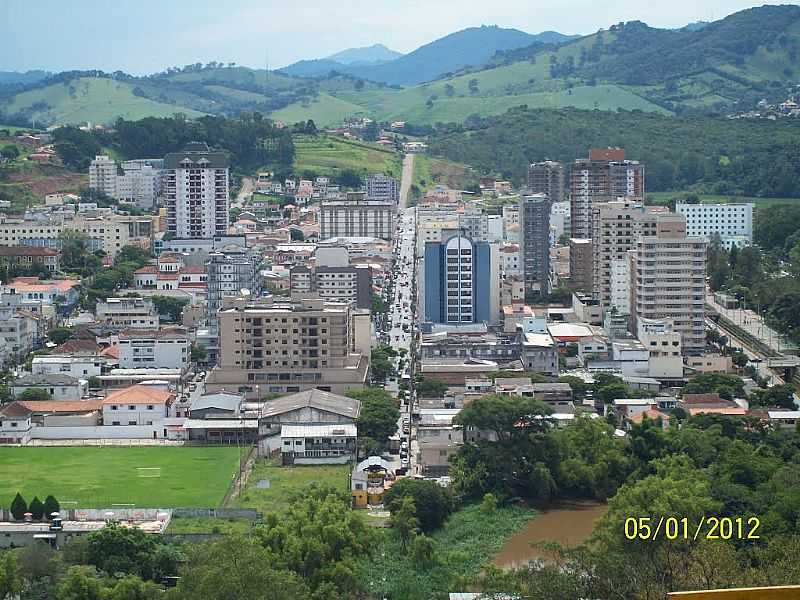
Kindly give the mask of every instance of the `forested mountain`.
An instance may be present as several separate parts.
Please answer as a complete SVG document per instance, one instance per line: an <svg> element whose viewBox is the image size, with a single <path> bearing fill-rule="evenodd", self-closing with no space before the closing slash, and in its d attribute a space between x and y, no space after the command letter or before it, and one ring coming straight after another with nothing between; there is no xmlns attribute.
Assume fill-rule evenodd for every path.
<svg viewBox="0 0 800 600"><path fill-rule="evenodd" d="M390 49L382 44L378 43L371 46L345 49L326 58L344 65L368 64L381 63L396 59L402 56L402 53Z"/></svg>
<svg viewBox="0 0 800 600"><path fill-rule="evenodd" d="M21 72L15 71L0 71L0 85L17 84L30 84L45 78L52 74L42 70L32 70L30 71Z"/></svg>
<svg viewBox="0 0 800 600"><path fill-rule="evenodd" d="M619 146L625 148L627 157L646 162L646 191L664 191L693 188L707 193L775 197L800 197L800 164L796 159L797 141L800 137L800 122L795 120L767 121L748 121L701 117L687 118L661 116L653 113L585 111L570 109L555 111L517 108L499 117L472 120L472 129L454 125L449 131L438 131L430 140L430 151L474 167L482 172L496 173L520 183L524 181L527 164L532 161L550 159L570 162L579 157L585 157L591 147Z"/></svg>
<svg viewBox="0 0 800 600"><path fill-rule="evenodd" d="M495 52L528 45L536 41L535 36L515 29L507 29L494 26L483 26L465 29L436 40L394 60L377 65L355 65L338 67L331 65L329 60L313 61L302 61L284 68L280 71L290 75L305 76L325 75L332 69L372 81L398 85L412 85L435 79L443 74L453 72L468 66L479 66L484 64Z"/></svg>

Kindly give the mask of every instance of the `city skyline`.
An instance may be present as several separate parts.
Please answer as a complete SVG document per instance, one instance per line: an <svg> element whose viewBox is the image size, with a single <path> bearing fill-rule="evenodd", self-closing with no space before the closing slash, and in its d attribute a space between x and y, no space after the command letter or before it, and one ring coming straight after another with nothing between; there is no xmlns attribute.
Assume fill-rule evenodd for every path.
<svg viewBox="0 0 800 600"><path fill-rule="evenodd" d="M93 0L65 4L50 0L33 3L9 0L0 7L0 19L10 25L0 44L0 70L19 71L38 69L53 71L97 69L109 71L121 70L136 75L154 73L171 66L213 61L230 62L257 68L279 68L299 60L325 57L347 48L381 43L404 54L450 33L483 24L520 29L533 34L552 29L567 34L587 35L622 21L641 20L654 27L675 28L701 20L717 20L737 11L764 4L782 4L778 1L714 0L700 4L679 0L668 5L632 3L614 0L601 7L587 0L574 0L550 5L540 1L508 0L467 9L453 0L443 0L432 6L419 0L409 0L400 12L393 1L350 0L343 6L316 0L296 5L240 0L227 4L224 12L207 0L192 3L190 10L183 3L165 4L149 0L102 5ZM302 35L303 44L297 44L297 35Z"/></svg>

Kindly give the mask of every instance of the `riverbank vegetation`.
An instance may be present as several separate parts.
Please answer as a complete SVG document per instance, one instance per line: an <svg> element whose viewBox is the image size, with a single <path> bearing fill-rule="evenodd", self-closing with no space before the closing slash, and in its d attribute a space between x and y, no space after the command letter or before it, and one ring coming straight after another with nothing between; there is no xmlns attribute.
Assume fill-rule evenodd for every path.
<svg viewBox="0 0 800 600"><path fill-rule="evenodd" d="M518 530L536 514L533 510L519 506L497 507L474 503L452 514L442 527L428 536L415 548L412 542L407 550L403 549L401 538L395 530L380 530L376 535L376 541L372 554L359 560L359 578L363 580L368 598L387 598L409 600L446 600L448 592L466 589L499 550L506 539Z"/></svg>
<svg viewBox="0 0 800 600"><path fill-rule="evenodd" d="M489 573L481 586L488 591L515 592L529 598L577 597L600 598L664 598L669 591L796 582L799 568L786 565L784 549L800 547L800 441L794 430L773 430L755 419L705 415L683 418L674 413L666 430L661 419L632 425L625 437L614 436L614 427L599 419L581 419L562 429L550 429L537 416L547 411L530 398L510 398L501 403L490 397L475 400L456 417L461 424L494 432L498 441L481 440L464 444L453 462L454 490L467 498L478 498L490 492L502 500L518 496L535 502L575 498L609 499L609 512L600 520L591 539L576 550L555 549L553 564L533 566L507 574ZM653 532L662 517L686 518L692 530L674 540L650 536L626 536L626 519L650 519ZM755 521L739 536L712 531L707 517L758 519L758 538L750 537ZM702 532L693 538L698 525Z"/></svg>

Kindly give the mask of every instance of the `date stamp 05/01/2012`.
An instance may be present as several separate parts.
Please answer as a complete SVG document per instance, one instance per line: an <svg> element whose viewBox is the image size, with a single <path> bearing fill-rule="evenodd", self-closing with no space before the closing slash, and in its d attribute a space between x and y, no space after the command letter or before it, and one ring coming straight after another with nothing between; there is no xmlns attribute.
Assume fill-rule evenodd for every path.
<svg viewBox="0 0 800 600"><path fill-rule="evenodd" d="M626 539L646 541L667 540L746 540L755 541L760 539L761 520L755 516L726 517L716 516L702 516L696 521L685 517L667 516L655 517L647 516L645 517L628 517L624 523L624 534Z"/></svg>

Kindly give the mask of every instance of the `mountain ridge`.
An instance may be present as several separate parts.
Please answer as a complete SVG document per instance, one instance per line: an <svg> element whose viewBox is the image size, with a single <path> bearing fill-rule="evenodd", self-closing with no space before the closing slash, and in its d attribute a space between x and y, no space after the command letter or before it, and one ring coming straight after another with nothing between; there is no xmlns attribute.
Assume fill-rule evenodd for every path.
<svg viewBox="0 0 800 600"><path fill-rule="evenodd" d="M372 45L345 49L329 56L325 57L325 60L330 60L345 65L359 65L381 63L391 61L404 55L380 43L377 43Z"/></svg>
<svg viewBox="0 0 800 600"><path fill-rule="evenodd" d="M468 121L473 118L499 114L521 104L534 108L573 107L600 110L638 110L668 114L725 114L754 108L762 98L774 104L797 92L793 85L800 71L800 7L793 5L749 8L699 28L656 29L640 21L623 22L589 35L559 43L530 42L535 36L519 31L486 26L456 32L388 63L354 67L328 60L320 74L301 77L217 63L188 65L145 77L95 71L59 73L29 84L0 84L0 123L55 123L79 114L94 122L113 122L114 110L137 114L176 112L231 115L254 110L289 122L312 119L320 126L334 125L347 116L367 116L380 120L403 120L416 125ZM399 85L364 76L396 67L414 68L415 84ZM464 44L474 48L475 35L489 41L500 36L511 49L498 51L495 44L483 44L479 52L459 53ZM102 90L113 91L126 107L103 106ZM85 78L113 80L114 86L86 86ZM434 58L443 49L451 58L446 65ZM102 108L99 118L92 118L92 107ZM421 62L429 63L427 72L417 67Z"/></svg>

